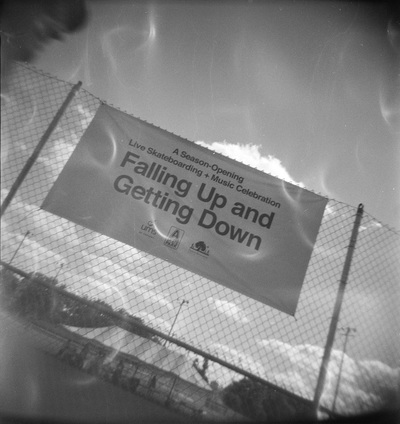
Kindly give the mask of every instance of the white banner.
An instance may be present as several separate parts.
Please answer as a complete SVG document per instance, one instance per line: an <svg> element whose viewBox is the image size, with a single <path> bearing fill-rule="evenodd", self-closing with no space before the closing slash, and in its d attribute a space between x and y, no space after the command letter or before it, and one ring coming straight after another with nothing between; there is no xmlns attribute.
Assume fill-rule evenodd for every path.
<svg viewBox="0 0 400 424"><path fill-rule="evenodd" d="M90 229L152 254L294 316L308 264L328 199L227 158L108 106L102 105L43 203L42 208Z"/></svg>

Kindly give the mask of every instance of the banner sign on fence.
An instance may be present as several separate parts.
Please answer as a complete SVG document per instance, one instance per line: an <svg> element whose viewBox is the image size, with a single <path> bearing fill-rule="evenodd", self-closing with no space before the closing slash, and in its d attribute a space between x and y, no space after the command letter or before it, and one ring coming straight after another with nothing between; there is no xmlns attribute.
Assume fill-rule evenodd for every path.
<svg viewBox="0 0 400 424"><path fill-rule="evenodd" d="M294 316L308 264L327 202L326 198L227 158L108 106L102 104L42 205L43 209L88 228L161 258Z"/></svg>

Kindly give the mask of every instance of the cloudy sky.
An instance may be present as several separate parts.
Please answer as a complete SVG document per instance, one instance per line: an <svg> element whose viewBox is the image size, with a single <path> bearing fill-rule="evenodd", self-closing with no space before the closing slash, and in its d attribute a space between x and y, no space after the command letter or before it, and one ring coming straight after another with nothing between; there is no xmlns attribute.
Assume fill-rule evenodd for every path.
<svg viewBox="0 0 400 424"><path fill-rule="evenodd" d="M298 1L260 2L254 1L168 2L89 1L90 18L88 26L82 31L66 38L63 43L53 42L35 62L38 67L71 82L81 80L88 91L128 112L193 141L199 141L228 150L244 148L239 154L242 160L257 160L274 173L303 184L306 188L351 205L365 204L366 210L384 224L399 228L400 217L399 168L400 147L399 36L399 30L383 2L308 2Z"/></svg>

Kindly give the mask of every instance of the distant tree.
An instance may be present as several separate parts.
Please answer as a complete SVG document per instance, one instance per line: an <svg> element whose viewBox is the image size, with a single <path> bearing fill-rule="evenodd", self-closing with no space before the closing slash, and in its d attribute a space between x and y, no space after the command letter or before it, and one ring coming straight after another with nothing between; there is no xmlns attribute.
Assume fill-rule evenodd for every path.
<svg viewBox="0 0 400 424"><path fill-rule="evenodd" d="M9 299L8 304L8 308L17 314L25 316L34 319L51 319L52 314L57 310L57 304L59 301L52 287L56 285L56 280L50 278L40 273L33 273L28 276L23 278L16 285L15 283L11 292L9 284L8 286L8 295Z"/></svg>
<svg viewBox="0 0 400 424"><path fill-rule="evenodd" d="M296 399L288 396L273 389L263 385L248 378L245 378L237 382L233 382L223 390L222 397L225 404L234 410L252 419L259 421L292 421L309 420L313 418L311 409L307 405Z"/></svg>
<svg viewBox="0 0 400 424"><path fill-rule="evenodd" d="M12 308L12 303L14 298L14 294L16 290L19 283L19 279L15 275L14 273L4 268L0 272L0 305L5 308L8 309Z"/></svg>
<svg viewBox="0 0 400 424"><path fill-rule="evenodd" d="M60 285L57 279L36 272L22 278L18 277L11 271L4 269L0 271L0 302L1 306L18 315L24 316L29 319L42 320L53 323L78 327L95 328L116 325L142 337L150 339L156 343L161 344L159 338L146 329L143 319L131 315L123 308L116 311L106 302L98 299L78 298L69 294L64 284Z"/></svg>
<svg viewBox="0 0 400 424"><path fill-rule="evenodd" d="M219 391L221 388L220 384L216 381L214 380L210 382L210 386L213 391Z"/></svg>
<svg viewBox="0 0 400 424"><path fill-rule="evenodd" d="M111 315L112 309L108 304L100 300L88 300L82 301L79 299L72 298L66 295L62 295L62 304L61 304L57 314L56 322L65 325L88 328L94 328L105 327L114 325L114 320ZM101 305L101 309L96 307L97 305Z"/></svg>
<svg viewBox="0 0 400 424"><path fill-rule="evenodd" d="M202 372L201 373L204 379L208 382L208 377L206 375L208 369L209 363L209 361L206 357L203 362Z"/></svg>

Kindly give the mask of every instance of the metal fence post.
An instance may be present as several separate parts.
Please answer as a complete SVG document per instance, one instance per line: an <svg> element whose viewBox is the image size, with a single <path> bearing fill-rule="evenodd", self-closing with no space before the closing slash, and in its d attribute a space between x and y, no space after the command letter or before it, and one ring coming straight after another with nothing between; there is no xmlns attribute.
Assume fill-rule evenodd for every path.
<svg viewBox="0 0 400 424"><path fill-rule="evenodd" d="M57 126L61 118L65 112L76 93L80 88L83 83L79 81L78 83L74 85L66 98L54 117L31 155L28 159L23 168L17 177L17 178L11 187L0 208L0 218L1 218L24 180L41 152L46 143Z"/></svg>
<svg viewBox="0 0 400 424"><path fill-rule="evenodd" d="M336 300L328 334L320 369L313 403L313 410L316 417L323 390L328 366L333 345L341 308L343 300L345 288L347 283L349 273L352 259L357 239L358 232L363 214L363 205L359 204L356 215L344 265L337 294Z"/></svg>

